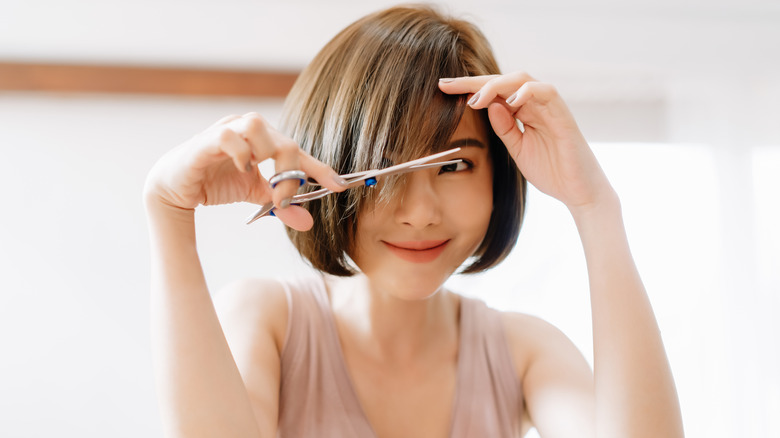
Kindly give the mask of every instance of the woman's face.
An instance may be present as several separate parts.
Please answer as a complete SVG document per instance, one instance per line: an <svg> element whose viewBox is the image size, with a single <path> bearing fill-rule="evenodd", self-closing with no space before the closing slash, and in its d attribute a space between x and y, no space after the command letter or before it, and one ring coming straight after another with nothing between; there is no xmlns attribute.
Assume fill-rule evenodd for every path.
<svg viewBox="0 0 780 438"><path fill-rule="evenodd" d="M448 147L461 147L461 151L447 159L461 158L462 163L408 173L398 195L389 201L366 206L360 214L355 239L355 250L351 257L368 279L373 288L403 299L422 299L433 295L450 275L478 248L486 233L493 208L492 172L486 127L476 111L467 108Z"/></svg>

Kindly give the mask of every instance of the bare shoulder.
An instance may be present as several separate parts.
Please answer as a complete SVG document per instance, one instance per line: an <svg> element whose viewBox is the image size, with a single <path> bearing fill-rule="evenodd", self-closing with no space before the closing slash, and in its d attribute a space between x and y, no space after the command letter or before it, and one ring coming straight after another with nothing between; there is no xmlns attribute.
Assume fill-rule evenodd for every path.
<svg viewBox="0 0 780 438"><path fill-rule="evenodd" d="M570 340L557 328L548 322L536 316L515 312L501 312L502 321L510 350L518 370L518 376L522 378L533 360L549 348L556 348L561 344L571 344Z"/></svg>
<svg viewBox="0 0 780 438"><path fill-rule="evenodd" d="M577 430L588 436L584 431L591 431L594 411L593 374L587 362L578 348L561 330L540 318L525 314L510 312L502 312L502 319L510 351L515 363L516 370L526 404L526 410L523 414L524 420L536 427L541 436L577 436ZM558 421L562 417L569 418L571 423L563 424Z"/></svg>
<svg viewBox="0 0 780 438"><path fill-rule="evenodd" d="M288 321L288 306L286 294L283 286L278 280L255 278L247 278L232 283L220 290L214 297L214 302L219 318L232 349L251 347L247 345L234 345L264 341L271 337L278 353L281 352Z"/></svg>
<svg viewBox="0 0 780 438"><path fill-rule="evenodd" d="M508 344L520 376L524 377L533 364L541 361L552 362L559 360L565 363L574 360L579 368L589 368L582 354L570 339L559 329L552 324L538 317L526 314L514 312L501 312L502 318Z"/></svg>

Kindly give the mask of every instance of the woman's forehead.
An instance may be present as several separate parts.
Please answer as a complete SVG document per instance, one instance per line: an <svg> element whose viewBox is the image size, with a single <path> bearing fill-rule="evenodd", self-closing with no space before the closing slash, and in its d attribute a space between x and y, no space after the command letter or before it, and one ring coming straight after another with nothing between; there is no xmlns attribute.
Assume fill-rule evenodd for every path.
<svg viewBox="0 0 780 438"><path fill-rule="evenodd" d="M470 138L479 140L486 146L488 142L488 138L487 127L484 119L479 112L467 107L466 108L457 127L450 140L450 142L465 138Z"/></svg>

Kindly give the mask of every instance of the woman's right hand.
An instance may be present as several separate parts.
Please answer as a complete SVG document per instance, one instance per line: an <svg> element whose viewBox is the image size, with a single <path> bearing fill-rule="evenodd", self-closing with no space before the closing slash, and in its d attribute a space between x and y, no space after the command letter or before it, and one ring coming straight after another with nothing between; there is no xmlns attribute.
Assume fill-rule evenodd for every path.
<svg viewBox="0 0 780 438"><path fill-rule="evenodd" d="M273 190L256 165L268 159L274 159L276 172L299 169L328 189L339 192L345 189L335 171L301 150L296 143L276 130L256 113L250 113L243 116L229 116L222 119L201 133L170 151L158 160L147 177L145 192L147 202L157 202L181 209L193 209L199 205L214 205L245 201L257 204L263 204L273 201L277 208L275 212L276 216L291 228L304 231L312 227L313 220L307 210L297 206L287 206L291 197L296 194L299 184L297 180L281 181Z"/></svg>

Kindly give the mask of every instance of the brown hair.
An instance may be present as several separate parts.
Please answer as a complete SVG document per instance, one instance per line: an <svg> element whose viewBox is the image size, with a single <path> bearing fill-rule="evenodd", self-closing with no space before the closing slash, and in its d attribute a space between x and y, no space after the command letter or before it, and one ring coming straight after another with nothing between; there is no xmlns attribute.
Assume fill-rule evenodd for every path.
<svg viewBox="0 0 780 438"><path fill-rule="evenodd" d="M331 40L300 75L288 97L285 108L284 129L303 149L341 174L387 166L383 161L388 156L399 162L421 157L445 146L457 127L464 110L464 96L446 95L437 88L439 78L500 73L491 49L482 33L470 23L444 16L428 6L409 6L392 8L369 15L348 26ZM299 232L288 228L288 235L300 253L317 269L337 276L349 276L355 273L347 258L353 247L359 212L366 203L377 201L372 189L357 188L304 204L314 218L314 226L309 232ZM526 183L504 146L489 126L486 111L481 110L488 131L490 153L493 169L494 207L486 235L465 273L479 272L494 266L508 255L517 239L524 212ZM397 190L399 177L385 179L378 194L379 198L391 196Z"/></svg>

